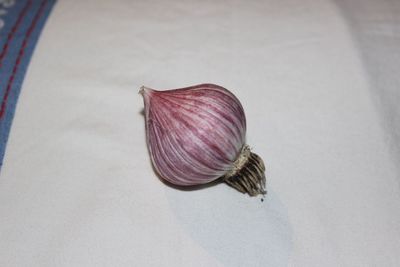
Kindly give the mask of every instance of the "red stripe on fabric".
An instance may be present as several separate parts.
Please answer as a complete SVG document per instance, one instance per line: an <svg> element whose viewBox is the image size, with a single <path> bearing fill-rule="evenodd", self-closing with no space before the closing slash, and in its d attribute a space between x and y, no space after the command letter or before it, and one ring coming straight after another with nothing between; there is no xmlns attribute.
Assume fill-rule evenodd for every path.
<svg viewBox="0 0 400 267"><path fill-rule="evenodd" d="M3 59L7 53L10 42L15 34L22 20L32 3L32 2L33 1L29 0L24 7L18 16L18 17L15 23L12 28L7 37L7 39L3 46L2 50L0 54L0 67L1 69Z"/></svg>
<svg viewBox="0 0 400 267"><path fill-rule="evenodd" d="M8 81L8 82L5 94L2 101L0 111L0 118L1 120L4 116L4 115L6 108L8 97L13 83L24 53L26 47L28 42L28 40L36 25L44 10L44 8L48 0L43 0L40 5L39 9L35 15L34 19L33 19L29 28L24 37L23 43L22 44L17 58L13 68L12 73Z"/></svg>

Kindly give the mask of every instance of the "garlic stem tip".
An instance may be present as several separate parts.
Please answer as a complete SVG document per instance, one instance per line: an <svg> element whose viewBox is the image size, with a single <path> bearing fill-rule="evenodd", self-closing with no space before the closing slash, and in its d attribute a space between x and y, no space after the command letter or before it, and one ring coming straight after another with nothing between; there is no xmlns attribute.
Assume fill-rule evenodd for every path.
<svg viewBox="0 0 400 267"><path fill-rule="evenodd" d="M154 90L150 88L145 86L141 86L139 91L139 95L140 94L143 96L147 94L147 95L151 93L153 90L154 92Z"/></svg>
<svg viewBox="0 0 400 267"><path fill-rule="evenodd" d="M139 92L137 92L143 96L145 92L146 87L145 86L141 86Z"/></svg>

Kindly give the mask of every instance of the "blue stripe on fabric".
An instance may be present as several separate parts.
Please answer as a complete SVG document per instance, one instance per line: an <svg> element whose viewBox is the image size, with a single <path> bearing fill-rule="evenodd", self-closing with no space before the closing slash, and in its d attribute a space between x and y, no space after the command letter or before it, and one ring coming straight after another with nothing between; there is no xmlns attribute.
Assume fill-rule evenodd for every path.
<svg viewBox="0 0 400 267"><path fill-rule="evenodd" d="M22 11L26 8L24 15L20 21L19 27L14 33L13 38L8 43L8 48L6 53L0 63L0 105L7 95L7 87L14 72L14 78L8 94L4 108L4 112L0 119L0 169L2 165L7 142L16 106L25 74L33 52L41 31L53 7L56 0L7 0L9 4L15 1L14 5L6 7L0 3L0 10L4 10L8 13L2 15L0 14L0 18L3 22L3 26L0 30L0 54L3 49L5 44L15 25ZM23 50L24 52L20 57L20 61L15 72L15 68L16 62L20 53L23 42L35 18L39 11L41 12L29 37Z"/></svg>

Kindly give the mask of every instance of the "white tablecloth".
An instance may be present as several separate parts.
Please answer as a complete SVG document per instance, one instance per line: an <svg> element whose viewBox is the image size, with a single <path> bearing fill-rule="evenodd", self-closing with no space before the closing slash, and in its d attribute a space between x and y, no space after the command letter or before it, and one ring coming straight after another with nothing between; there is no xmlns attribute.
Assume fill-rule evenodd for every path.
<svg viewBox="0 0 400 267"><path fill-rule="evenodd" d="M21 93L0 177L0 266L400 266L400 109L398 104L400 99L400 2L392 0L250 1L119 1L94 0L76 1L60 0L52 12L36 48ZM247 142L267 165L268 193L264 201L242 195L223 184L203 190L181 191L164 185L153 172L146 147L142 98L137 93L141 85L162 89L183 87L205 82L220 84L236 94L244 106L248 123Z"/></svg>

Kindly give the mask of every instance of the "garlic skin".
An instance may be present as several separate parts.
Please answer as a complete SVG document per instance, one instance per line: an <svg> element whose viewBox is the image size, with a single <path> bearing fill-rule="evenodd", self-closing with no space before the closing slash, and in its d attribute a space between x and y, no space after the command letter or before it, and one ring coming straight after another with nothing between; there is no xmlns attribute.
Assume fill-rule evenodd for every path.
<svg viewBox="0 0 400 267"><path fill-rule="evenodd" d="M246 120L243 108L238 99L228 90L220 86L212 84L202 84L184 88L160 91L144 87L139 90L144 99L144 110L146 125L146 131L147 143L153 165L160 176L170 183L181 186L201 185L220 179L242 192L250 195L265 194L265 180L264 172L265 168L261 158L251 152L245 143L246 125Z"/></svg>

